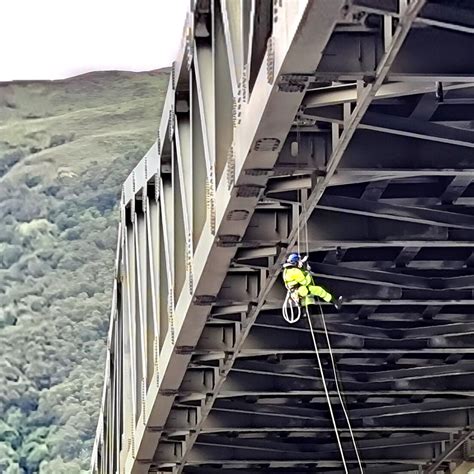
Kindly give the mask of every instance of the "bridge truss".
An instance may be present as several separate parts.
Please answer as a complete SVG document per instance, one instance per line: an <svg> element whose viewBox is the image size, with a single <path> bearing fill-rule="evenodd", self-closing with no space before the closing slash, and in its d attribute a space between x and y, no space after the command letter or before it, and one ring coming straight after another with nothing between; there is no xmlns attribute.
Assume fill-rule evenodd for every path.
<svg viewBox="0 0 474 474"><path fill-rule="evenodd" d="M323 305L341 383L366 473L450 472L470 457L474 398L474 245L474 4L467 0L199 0L192 2L181 50L174 67L156 142L124 183L102 407L92 461L93 473L173 473L206 474L343 472L306 321L288 327L280 315L285 291L278 277L286 255L305 239L300 231L307 223L310 260L322 283L348 300L341 312ZM334 379L318 313L312 315L351 473L358 471L341 408L336 402Z"/></svg>

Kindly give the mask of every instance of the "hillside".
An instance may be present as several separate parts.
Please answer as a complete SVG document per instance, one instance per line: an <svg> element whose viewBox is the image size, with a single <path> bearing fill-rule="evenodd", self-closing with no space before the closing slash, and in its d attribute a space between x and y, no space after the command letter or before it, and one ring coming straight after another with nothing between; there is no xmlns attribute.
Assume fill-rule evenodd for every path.
<svg viewBox="0 0 474 474"><path fill-rule="evenodd" d="M88 74L63 81L0 83L0 472L7 474L39 473L50 474L74 474L88 472L89 457L95 431L101 388L118 218L117 205L122 181L153 142L157 130L168 78L167 72L144 73L109 72Z"/></svg>

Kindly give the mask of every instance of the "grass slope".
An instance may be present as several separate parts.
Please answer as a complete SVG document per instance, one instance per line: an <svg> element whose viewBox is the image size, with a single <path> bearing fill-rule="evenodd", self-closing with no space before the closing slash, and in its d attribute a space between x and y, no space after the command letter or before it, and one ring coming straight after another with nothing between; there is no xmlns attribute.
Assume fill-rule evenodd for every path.
<svg viewBox="0 0 474 474"><path fill-rule="evenodd" d="M99 406L116 238L117 206L121 183L152 143L156 134L168 79L167 71L144 73L107 72L93 73L62 81L0 83L0 472L8 474L38 473L71 474L87 472Z"/></svg>

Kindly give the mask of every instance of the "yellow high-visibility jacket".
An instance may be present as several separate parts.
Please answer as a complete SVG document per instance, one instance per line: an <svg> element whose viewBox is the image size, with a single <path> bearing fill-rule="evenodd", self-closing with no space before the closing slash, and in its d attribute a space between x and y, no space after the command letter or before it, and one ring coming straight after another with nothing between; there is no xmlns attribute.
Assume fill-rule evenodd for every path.
<svg viewBox="0 0 474 474"><path fill-rule="evenodd" d="M286 287L290 290L297 286L307 286L313 284L313 279L311 274L306 270L304 270L295 266L291 266L284 269L283 276L284 281Z"/></svg>
<svg viewBox="0 0 474 474"><path fill-rule="evenodd" d="M333 296L322 287L314 284L313 277L310 272L305 269L302 269L296 266L287 266L283 272L283 279L287 289L292 292L297 291L302 305L315 304L314 296L317 296L327 302L331 302L333 300Z"/></svg>

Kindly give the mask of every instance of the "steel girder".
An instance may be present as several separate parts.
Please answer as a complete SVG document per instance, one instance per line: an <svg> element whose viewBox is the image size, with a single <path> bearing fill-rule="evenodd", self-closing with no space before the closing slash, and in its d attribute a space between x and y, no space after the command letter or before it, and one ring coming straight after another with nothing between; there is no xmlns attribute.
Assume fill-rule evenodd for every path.
<svg viewBox="0 0 474 474"><path fill-rule="evenodd" d="M315 368L310 335L304 321L288 328L279 315L285 292L278 275L287 251L306 245L320 282L348 299L341 314L322 304L348 408L366 473L446 472L470 457L474 392L473 371L474 195L473 120L474 78L470 59L473 46L474 7L465 1L384 0L256 2L193 1L181 53L174 67L157 141L124 184L103 400L93 458L93 472L213 473L343 472L328 414L321 379ZM317 311L312 317L321 350L330 395L336 395L326 339ZM334 406L352 471L358 472L340 406Z"/></svg>

